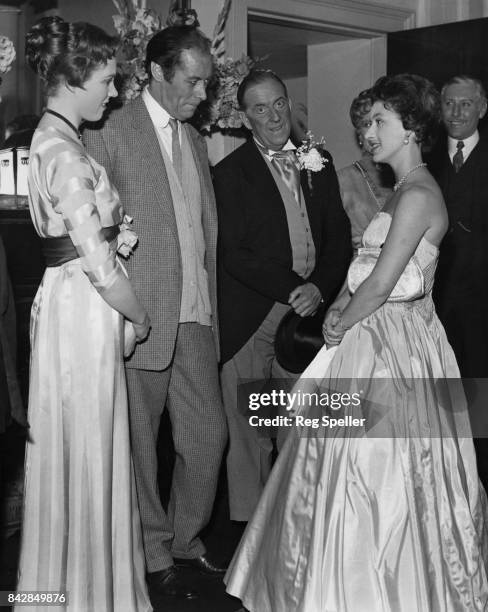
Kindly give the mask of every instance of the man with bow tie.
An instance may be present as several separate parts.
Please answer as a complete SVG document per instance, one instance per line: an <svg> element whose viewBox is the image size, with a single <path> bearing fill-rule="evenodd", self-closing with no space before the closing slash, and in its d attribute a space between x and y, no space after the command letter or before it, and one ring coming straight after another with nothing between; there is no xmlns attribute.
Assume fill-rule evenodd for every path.
<svg viewBox="0 0 488 612"><path fill-rule="evenodd" d="M292 309L302 317L313 315L322 303L328 304L336 295L344 279L351 256L350 224L342 206L336 173L330 155L322 150L322 163L309 170L300 170L295 148L290 139L291 123L290 103L285 85L275 73L267 70L253 70L241 83L237 95L244 125L252 132L252 138L218 164L213 173L219 219L218 295L222 358L222 390L229 428L230 442L227 464L231 520L249 521L271 468L272 441L256 428L250 426L244 404L238 401L239 383L245 379L261 380L263 389L271 379L287 378L291 375L277 363L274 351L275 334L281 319Z"/></svg>
<svg viewBox="0 0 488 612"><path fill-rule="evenodd" d="M449 216L449 229L441 245L438 268L433 293L436 309L455 353L461 374L465 378L488 378L488 317L486 279L488 262L488 141L478 133L478 124L487 111L486 95L482 82L470 76L458 75L446 82L441 91L442 118L447 134L447 144L441 140L433 154L429 167L442 189ZM488 433L477 431L474 425L473 431L480 475L486 487L488 483L488 441L475 438Z"/></svg>

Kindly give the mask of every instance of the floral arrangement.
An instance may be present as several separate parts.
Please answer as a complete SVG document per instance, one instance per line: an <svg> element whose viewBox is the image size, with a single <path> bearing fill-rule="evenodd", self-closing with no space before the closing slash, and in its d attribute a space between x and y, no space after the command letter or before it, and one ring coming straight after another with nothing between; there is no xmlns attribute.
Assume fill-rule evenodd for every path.
<svg viewBox="0 0 488 612"><path fill-rule="evenodd" d="M220 129L238 129L243 126L237 101L236 93L240 83L258 61L244 55L238 60L229 58L216 62L215 67L214 82L209 86L208 97L208 103L203 105L200 113L202 118L198 129L205 131L211 131L213 127Z"/></svg>
<svg viewBox="0 0 488 612"><path fill-rule="evenodd" d="M199 130L210 132L213 128L226 130L231 129L239 129L243 125L239 111L236 94L240 83L255 65L257 61L243 54L241 58L237 60L225 57L225 25L231 5L231 0L226 0L220 13L214 30L211 51L215 61L215 67L214 78L208 90L208 101L199 108Z"/></svg>
<svg viewBox="0 0 488 612"><path fill-rule="evenodd" d="M153 10L139 7L138 0L112 0L119 14L112 16L115 29L121 40L121 47L119 53L119 70L123 78L122 88L120 93L125 102L138 96L147 81L147 76L144 65L146 49L148 42L153 35L161 29L161 21L159 17Z"/></svg>
<svg viewBox="0 0 488 612"><path fill-rule="evenodd" d="M200 130L209 132L213 129L235 129L243 126L238 110L236 92L241 81L255 65L256 61L244 55L238 60L225 57L225 41L224 28L230 8L231 0L226 0L218 18L213 35L211 50L215 65L214 77L208 89L208 100L199 107L195 122ZM120 88L120 94L124 102L133 99L139 95L148 79L144 65L146 49L149 39L162 28L161 18L152 10L144 8L138 4L141 0L112 0L118 12L113 18L114 27L122 41L120 50L119 67L123 82ZM191 9L177 9L178 2L174 0L170 7L167 25L199 25L196 12Z"/></svg>
<svg viewBox="0 0 488 612"><path fill-rule="evenodd" d="M11 68L12 64L16 57L16 52L13 44L11 40L7 37L3 35L0 35L0 74L4 74L8 72ZM0 77L0 85L2 82L1 75Z"/></svg>

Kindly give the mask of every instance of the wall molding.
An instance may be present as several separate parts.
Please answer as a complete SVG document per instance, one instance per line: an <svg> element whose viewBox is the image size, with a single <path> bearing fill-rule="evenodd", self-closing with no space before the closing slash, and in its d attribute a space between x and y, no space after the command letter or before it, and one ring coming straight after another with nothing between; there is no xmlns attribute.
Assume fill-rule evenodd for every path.
<svg viewBox="0 0 488 612"><path fill-rule="evenodd" d="M416 24L416 11L392 6L387 4L362 0L265 0L240 0L232 3L226 29L227 55L237 57L247 52L247 32L248 18L253 17L270 21L293 23L298 25L331 32L339 32L345 35L368 38L382 35L388 32L413 28Z"/></svg>
<svg viewBox="0 0 488 612"><path fill-rule="evenodd" d="M268 7L269 1L254 8L248 0L248 17L255 17L290 20L298 24L347 30L357 34L376 35L390 31L414 27L416 19L415 11L392 7L388 5L354 0L346 2L339 0L334 1L314 0L295 0L300 6L300 16L294 12L290 13L282 8L278 13ZM279 4L283 8L284 2Z"/></svg>

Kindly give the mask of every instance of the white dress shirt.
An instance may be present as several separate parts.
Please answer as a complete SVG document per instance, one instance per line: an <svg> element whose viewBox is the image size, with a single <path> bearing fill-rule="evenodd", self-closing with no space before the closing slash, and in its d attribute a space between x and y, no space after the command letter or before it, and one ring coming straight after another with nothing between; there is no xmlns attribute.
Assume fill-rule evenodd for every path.
<svg viewBox="0 0 488 612"><path fill-rule="evenodd" d="M480 137L477 129L472 135L467 138L462 140L464 147L462 148L463 158L464 162L465 162L479 141ZM461 140L450 138L452 137L448 136L448 152L451 162L453 161L453 158L457 151L457 144Z"/></svg>
<svg viewBox="0 0 488 612"><path fill-rule="evenodd" d="M266 157L271 163L273 155L276 151L269 149L267 151L262 149L266 149L255 137L254 140L260 149L260 150ZM285 151L288 150L296 150L296 148L293 144L289 138L288 140L281 150Z"/></svg>
<svg viewBox="0 0 488 612"><path fill-rule="evenodd" d="M169 123L169 121L172 117L154 98L150 93L146 85L142 93L142 99L145 104L151 119L155 127L157 133L165 149L165 150L172 162L172 129ZM178 130L180 145L181 143L181 124L178 120Z"/></svg>

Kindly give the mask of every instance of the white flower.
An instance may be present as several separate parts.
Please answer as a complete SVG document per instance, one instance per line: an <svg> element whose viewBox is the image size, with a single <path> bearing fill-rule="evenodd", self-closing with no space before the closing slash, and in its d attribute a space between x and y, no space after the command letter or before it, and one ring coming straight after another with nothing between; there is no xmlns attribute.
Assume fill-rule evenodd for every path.
<svg viewBox="0 0 488 612"><path fill-rule="evenodd" d="M306 169L307 171L316 172L321 171L325 165L329 160L323 156L320 150L325 145L325 141L323 137L317 143L311 131L306 133L306 138L302 141L302 145L297 150L297 158L301 169Z"/></svg>
<svg viewBox="0 0 488 612"><path fill-rule="evenodd" d="M138 241L138 237L136 233L132 230L129 227L133 220L129 215L124 215L123 221L120 225L120 231L117 237L117 251L122 257L127 258L129 257Z"/></svg>
<svg viewBox="0 0 488 612"><path fill-rule="evenodd" d="M325 164L325 160L317 150L314 148L309 151L299 156L299 161L302 168L316 172L321 171Z"/></svg>

